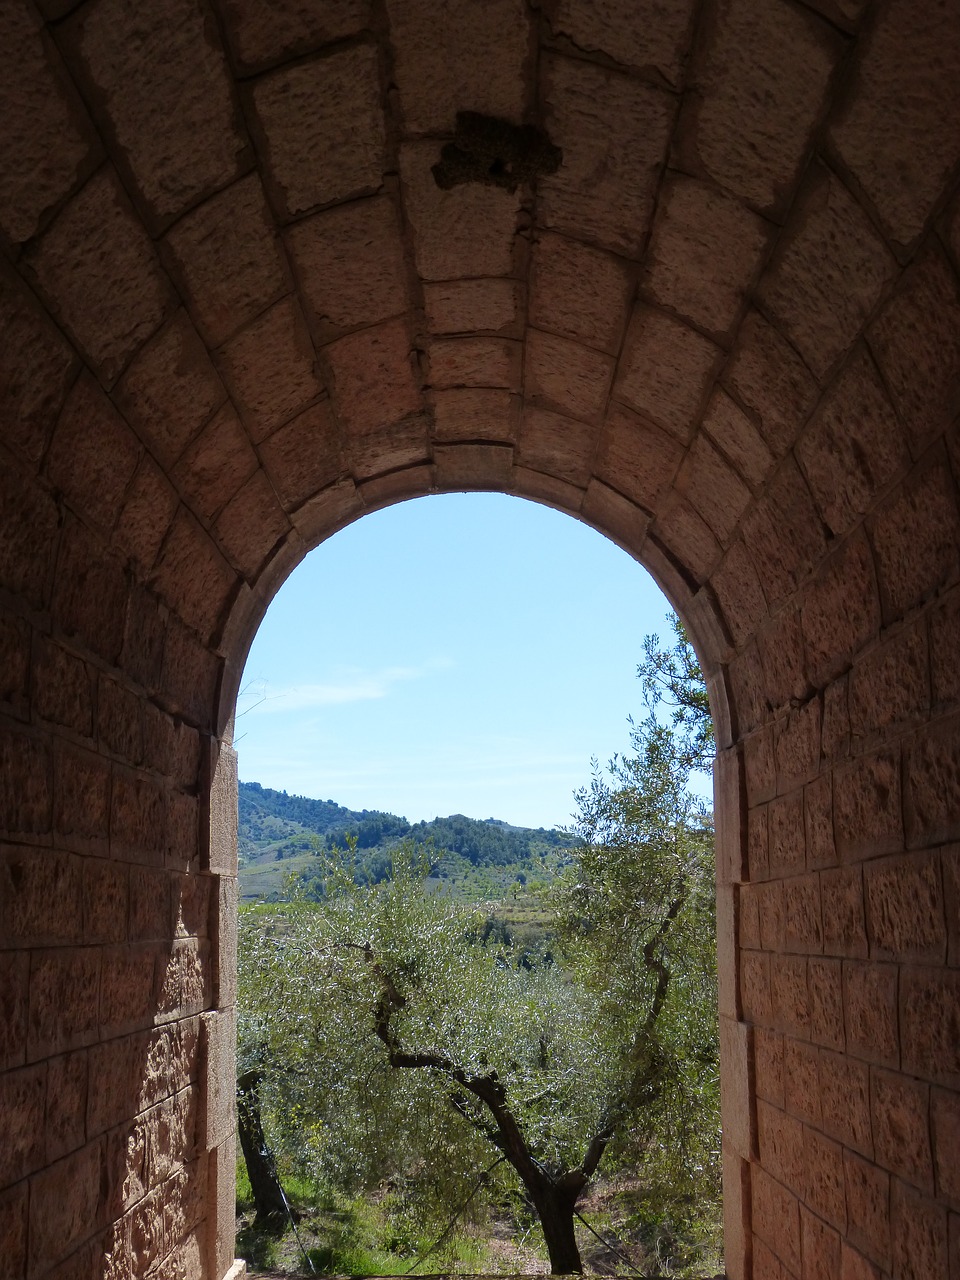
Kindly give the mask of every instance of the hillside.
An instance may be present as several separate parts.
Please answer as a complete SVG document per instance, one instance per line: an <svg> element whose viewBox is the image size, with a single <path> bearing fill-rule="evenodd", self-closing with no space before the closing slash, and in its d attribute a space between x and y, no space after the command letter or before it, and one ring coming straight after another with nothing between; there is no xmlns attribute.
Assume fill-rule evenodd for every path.
<svg viewBox="0 0 960 1280"><path fill-rule="evenodd" d="M323 862L317 850L346 849L348 836L356 840L357 873L376 881L390 874L390 852L403 838L410 838L442 855L433 878L451 890L472 897L499 896L513 883L525 884L529 878L541 876L573 842L570 836L555 829L530 829L511 825L493 818L477 820L459 814L411 824L404 817L375 810L353 811L330 800L317 800L263 787L254 781L239 783L239 850L241 899L283 898L292 876L310 882L321 873Z"/></svg>

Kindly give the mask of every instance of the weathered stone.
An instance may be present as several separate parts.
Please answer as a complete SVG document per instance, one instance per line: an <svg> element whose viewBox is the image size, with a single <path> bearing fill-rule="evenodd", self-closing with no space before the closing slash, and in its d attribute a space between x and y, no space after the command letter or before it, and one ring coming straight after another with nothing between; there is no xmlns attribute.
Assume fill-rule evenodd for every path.
<svg viewBox="0 0 960 1280"><path fill-rule="evenodd" d="M744 407L756 416L759 430L775 457L781 457L793 443L815 403L818 392L817 384L794 350L770 323L756 311L750 311L741 324L734 353L723 374L723 382Z"/></svg>
<svg viewBox="0 0 960 1280"><path fill-rule="evenodd" d="M902 1042L902 1065L904 1070L923 1079L955 1089L960 1088L960 1036L956 1033L960 1027L960 974L956 970L932 967L904 966L900 986L900 1023Z"/></svg>
<svg viewBox="0 0 960 1280"><path fill-rule="evenodd" d="M759 486L766 479L773 467L773 455L754 423L719 386L711 397L703 421L703 429L737 469L746 482L753 487Z"/></svg>
<svg viewBox="0 0 960 1280"><path fill-rule="evenodd" d="M519 392L521 385L521 367L522 349L519 343L504 338L471 336L434 340L428 348L429 366L429 384L436 388L483 387L510 389Z"/></svg>
<svg viewBox="0 0 960 1280"><path fill-rule="evenodd" d="M826 1133L838 1140L846 1147L872 1157L872 1143L870 1109L869 1067L850 1055L821 1050L819 1057L819 1085L822 1125Z"/></svg>
<svg viewBox="0 0 960 1280"><path fill-rule="evenodd" d="M84 375L75 384L64 405L46 458L45 469L52 484L63 492L75 510L96 525L109 529L116 521L127 487L139 461L141 446L108 398L92 378Z"/></svg>
<svg viewBox="0 0 960 1280"><path fill-rule="evenodd" d="M431 397L434 410L434 435L437 440L476 440L483 439L512 441L517 435L518 398L505 389L461 387L435 392ZM568 428L586 429L579 424L562 419ZM546 419L557 416L546 414Z"/></svg>
<svg viewBox="0 0 960 1280"><path fill-rule="evenodd" d="M232 405L228 403L215 413L199 435L183 454L172 473L181 491L200 518L211 520L258 468L259 461Z"/></svg>
<svg viewBox="0 0 960 1280"><path fill-rule="evenodd" d="M530 329L527 337L524 385L528 396L544 401L547 406L576 418L595 421L601 416L607 401L614 364L612 358L600 354L578 343Z"/></svg>
<svg viewBox="0 0 960 1280"><path fill-rule="evenodd" d="M410 338L404 321L396 320L340 339L324 350L333 373L332 397L339 418L351 433L362 434L384 427L419 411L422 407L420 391L413 370Z"/></svg>
<svg viewBox="0 0 960 1280"><path fill-rule="evenodd" d="M42 291L52 300L54 311L89 357L102 380L113 383L136 350L160 324L168 305L169 286L156 260L150 240L134 216L113 172L107 168L97 173L70 202L28 256Z"/></svg>
<svg viewBox="0 0 960 1280"><path fill-rule="evenodd" d="M704 435L699 435L691 447L677 478L677 487L688 499L723 544L729 541L734 529L750 500L750 492Z"/></svg>
<svg viewBox="0 0 960 1280"><path fill-rule="evenodd" d="M339 472L340 464L337 434L329 402L322 400L309 407L262 442L259 451L265 467L285 508L289 510L297 508L313 494L332 482Z"/></svg>
<svg viewBox="0 0 960 1280"><path fill-rule="evenodd" d="M768 603L775 605L792 592L819 561L824 548L824 532L815 515L812 501L805 483L794 463L788 459L777 471L767 487L763 498L746 513L742 527L744 541L752 556Z"/></svg>
<svg viewBox="0 0 960 1280"><path fill-rule="evenodd" d="M871 1073L871 1106L876 1160L883 1167L899 1175L924 1190L933 1191L933 1166L930 1139L929 1086L898 1073L873 1069Z"/></svg>
<svg viewBox="0 0 960 1280"><path fill-rule="evenodd" d="M306 53L359 32L367 27L370 15L370 0L326 0L320 8L308 0L273 0L268 11L254 0L224 0L222 8L226 16L227 36L239 65L246 71L261 70L288 57Z"/></svg>
<svg viewBox="0 0 960 1280"><path fill-rule="evenodd" d="M538 186L538 218L544 226L582 238L627 257L640 256L652 214L654 197L675 110L671 96L640 81L588 62L550 56L540 61L547 102L546 125L551 140L563 150L563 163L556 174L543 177ZM637 132L631 122L644 120L643 132Z"/></svg>
<svg viewBox="0 0 960 1280"><path fill-rule="evenodd" d="M880 628L880 605L870 550L864 535L858 532L841 545L826 561L807 591L801 616L810 679L819 689L841 672Z"/></svg>
<svg viewBox="0 0 960 1280"><path fill-rule="evenodd" d="M621 357L613 394L685 443L692 438L720 357L719 349L697 332L665 313L638 306L634 311Z"/></svg>
<svg viewBox="0 0 960 1280"><path fill-rule="evenodd" d="M165 601L202 635L208 636L215 630L230 596L236 585L235 575L208 535L185 509L181 508L173 524L158 561L154 576L154 585Z"/></svg>
<svg viewBox="0 0 960 1280"><path fill-rule="evenodd" d="M66 38L81 58L102 119L106 120L152 216L161 223L170 220L199 197L227 184L243 165L246 140L241 131L221 49L204 11L191 0L164 0L146 12L129 0L100 0L67 25Z"/></svg>
<svg viewBox="0 0 960 1280"><path fill-rule="evenodd" d="M530 291L530 324L611 354L619 350L634 288L633 272L622 259L565 237L544 232L534 247Z"/></svg>
<svg viewBox="0 0 960 1280"><path fill-rule="evenodd" d="M550 0L545 9L552 29L559 35L568 37L579 49L602 52L624 66L639 69L656 68L671 84L676 84L681 74L684 50L693 6L688 3L671 4L658 0L596 0L589 5L582 5L573 0Z"/></svg>
<svg viewBox="0 0 960 1280"><path fill-rule="evenodd" d="M889 1267L891 1241L889 1212L890 1178L888 1173L848 1149L844 1154L844 1170L849 1240L885 1270Z"/></svg>
<svg viewBox="0 0 960 1280"><path fill-rule="evenodd" d="M905 1280L922 1280L926 1277L947 1274L947 1215L945 1207L913 1189L895 1177L891 1183L891 1219L893 1272Z"/></svg>
<svg viewBox="0 0 960 1280"><path fill-rule="evenodd" d="M253 103L265 140L266 163L279 204L290 217L322 205L379 189L384 166L385 124L382 110L377 51L373 45L360 44L275 71L254 82Z"/></svg>
<svg viewBox="0 0 960 1280"><path fill-rule="evenodd" d="M454 280L438 283L427 283L423 286L427 321L430 331L439 334L466 333L476 331L499 331L515 324L519 303L519 287L516 281L504 278Z"/></svg>
<svg viewBox="0 0 960 1280"><path fill-rule="evenodd" d="M262 470L257 470L227 505L219 517L215 527L215 535L233 565L251 581L255 579L266 558L279 540L289 532L291 527L280 505L272 484Z"/></svg>
<svg viewBox="0 0 960 1280"><path fill-rule="evenodd" d="M900 1028L897 1005L897 966L851 960L844 962L843 976L846 1041L848 1052L873 1063L895 1067L900 1065Z"/></svg>

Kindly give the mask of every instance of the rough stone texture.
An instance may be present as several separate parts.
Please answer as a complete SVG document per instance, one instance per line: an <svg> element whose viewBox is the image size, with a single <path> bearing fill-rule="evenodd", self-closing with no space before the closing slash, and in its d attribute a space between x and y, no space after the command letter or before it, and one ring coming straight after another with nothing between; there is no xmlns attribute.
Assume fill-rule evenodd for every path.
<svg viewBox="0 0 960 1280"><path fill-rule="evenodd" d="M637 307L631 320L614 388L614 395L684 442L688 442L693 434L695 422L718 362L720 352L713 344L697 332L664 313L645 307Z"/></svg>
<svg viewBox="0 0 960 1280"><path fill-rule="evenodd" d="M439 334L464 333L474 331L498 331L514 324L518 306L518 287L515 281L503 278L469 279L423 285L427 321L431 332Z"/></svg>
<svg viewBox="0 0 960 1280"><path fill-rule="evenodd" d="M275 0L266 10L254 0L222 0L221 8L226 19L227 34L237 62L245 70L261 70L290 56L306 53L359 32L367 26L370 14L370 0L326 0L320 8L308 0Z"/></svg>
<svg viewBox="0 0 960 1280"><path fill-rule="evenodd" d="M158 266L150 241L135 219L113 173L106 168L97 173L69 203L29 256L41 291L50 298L55 313L90 358L103 381L113 382L134 352L162 320L168 299L168 285Z"/></svg>
<svg viewBox="0 0 960 1280"><path fill-rule="evenodd" d="M725 0L704 58L696 73L700 102L691 100L683 124L681 151L688 164L696 167L757 209L774 212L782 207L793 186L820 110L830 72L840 48L828 28L809 15L776 0Z"/></svg>
<svg viewBox="0 0 960 1280"><path fill-rule="evenodd" d="M70 111L75 105L69 85L33 13L26 6L6 5L0 20L0 112L4 161L0 187L0 225L13 243L28 241L38 230L45 214L69 194L90 157L92 148L83 113Z"/></svg>
<svg viewBox="0 0 960 1280"><path fill-rule="evenodd" d="M644 0L643 4L630 0L596 0L591 4L580 3L576 0L551 0L545 7L552 31L570 39L580 49L601 52L624 66L639 69L655 68L672 84L676 84L680 77L683 52L693 5L665 3L661 0Z"/></svg>
<svg viewBox="0 0 960 1280"><path fill-rule="evenodd" d="M99 0L69 24L67 40L83 61L102 118L113 134L151 213L157 220L167 221L201 196L223 186L238 174L247 142L238 125L225 63L213 25L195 0L165 0L146 12L130 0Z"/></svg>
<svg viewBox="0 0 960 1280"><path fill-rule="evenodd" d="M452 132L458 110L469 110L519 123L525 109L524 70L531 53L531 23L523 0L490 0L481 7L464 0L452 0L438 6L430 0L388 0L387 9L395 51L395 77L405 129L412 134Z"/></svg>
<svg viewBox="0 0 960 1280"><path fill-rule="evenodd" d="M288 241L306 304L321 328L331 328L338 331L381 321L406 311L408 304L404 258L395 206L391 200L381 197L351 203L319 214L295 224L288 233Z"/></svg>
<svg viewBox="0 0 960 1280"><path fill-rule="evenodd" d="M207 342L217 347L288 289L286 274L257 174L242 179L211 198L176 223L163 242L173 275L182 282L191 315Z"/></svg>
<svg viewBox="0 0 960 1280"><path fill-rule="evenodd" d="M531 329L527 340L524 384L527 393L532 399L573 417L592 421L600 417L605 407L613 372L613 360L576 343Z"/></svg>
<svg viewBox="0 0 960 1280"><path fill-rule="evenodd" d="M63 493L74 510L95 524L110 529L117 519L127 486L137 466L140 455L140 444L109 400L91 377L80 377L67 398L46 457L45 470L52 484Z"/></svg>
<svg viewBox="0 0 960 1280"><path fill-rule="evenodd" d="M299 507L310 495L320 490L335 479L339 469L335 427L328 402L321 401L306 410L261 443L259 453L283 505L288 509Z"/></svg>
<svg viewBox="0 0 960 1280"><path fill-rule="evenodd" d="M342 339L327 348L325 354L333 373L333 399L339 418L351 433L363 434L388 425L418 411L421 407L421 400L411 361L410 339L404 321L393 321Z"/></svg>
<svg viewBox="0 0 960 1280"><path fill-rule="evenodd" d="M494 439L506 441L514 439L517 431L516 421L519 404L518 398L505 389L463 387L435 392L431 398L434 411L434 437L439 440L463 440ZM563 419L564 423L570 428L581 431L590 431L580 424ZM548 419L557 415L539 414Z"/></svg>
<svg viewBox="0 0 960 1280"><path fill-rule="evenodd" d="M833 141L844 160L874 204L893 237L904 245L913 241L920 232L953 167L960 140L960 92L955 70L960 54L960 31L950 4L923 5L910 0L899 0L886 8L866 39L849 96L832 129Z"/></svg>
<svg viewBox="0 0 960 1280"><path fill-rule="evenodd" d="M558 173L543 178L539 185L538 215L544 226L576 235L628 257L639 257L651 216L659 168L675 108L670 96L645 84L609 70L578 60L550 57L542 72L548 106L546 126L552 141L562 149L565 157ZM641 135L629 123L638 118L645 122Z"/></svg>
<svg viewBox="0 0 960 1280"><path fill-rule="evenodd" d="M739 203L708 184L679 176L665 181L653 230L644 285L653 300L716 338L728 337L747 291L757 273L770 230L763 220Z"/></svg>
<svg viewBox="0 0 960 1280"><path fill-rule="evenodd" d="M381 107L376 47L364 44L271 73L256 82L253 91L255 109L265 139L266 163L277 197L288 215L294 216L315 207L378 189L382 180L385 140L385 125Z"/></svg>
<svg viewBox="0 0 960 1280"><path fill-rule="evenodd" d="M172 473L180 489L197 514L210 521L259 466L258 459L232 405L227 404L213 416L193 443L184 453Z"/></svg>
<svg viewBox="0 0 960 1280"><path fill-rule="evenodd" d="M747 314L740 329L738 342L731 360L724 371L723 378L729 390L744 407L755 415L760 432L775 457L781 457L795 440L817 397L816 382L795 351L766 319L754 311Z"/></svg>
<svg viewBox="0 0 960 1280"><path fill-rule="evenodd" d="M436 388L483 387L520 390L522 349L519 344L508 339L489 337L459 337L433 341L428 349L429 365L429 384ZM581 380L585 377L588 383L593 366L588 362L586 372L581 371ZM528 352L535 336L531 331ZM571 377L576 382L576 375L572 371Z"/></svg>
<svg viewBox="0 0 960 1280"><path fill-rule="evenodd" d="M613 355L619 350L633 289L633 274L628 265L613 255L563 237L547 233L541 236L533 251L529 321L536 328L553 332Z"/></svg>

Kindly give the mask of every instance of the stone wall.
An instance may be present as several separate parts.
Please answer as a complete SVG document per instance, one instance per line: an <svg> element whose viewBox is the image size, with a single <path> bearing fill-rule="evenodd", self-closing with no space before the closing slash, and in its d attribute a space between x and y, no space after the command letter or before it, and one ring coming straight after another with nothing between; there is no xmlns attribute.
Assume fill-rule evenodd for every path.
<svg viewBox="0 0 960 1280"><path fill-rule="evenodd" d="M956 0L485 0L335 0L312 6L292 0L8 0L0 17L0 1276L224 1276L231 1263L234 859L229 721L247 646L279 583L315 544L371 509L433 492L483 487L528 496L593 524L651 569L689 624L708 673L717 725L718 890L728 1271L733 1280L960 1276L960 870L960 513L960 300L960 10ZM540 128L564 158L529 181L437 185L432 171L463 110ZM520 161L491 152L494 179Z"/></svg>

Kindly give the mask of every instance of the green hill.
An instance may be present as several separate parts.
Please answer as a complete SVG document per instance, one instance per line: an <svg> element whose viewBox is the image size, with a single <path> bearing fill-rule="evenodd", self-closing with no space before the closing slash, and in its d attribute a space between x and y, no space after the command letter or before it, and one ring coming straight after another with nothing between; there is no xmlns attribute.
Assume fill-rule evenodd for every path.
<svg viewBox="0 0 960 1280"><path fill-rule="evenodd" d="M390 874L391 850L406 837L431 848L439 861L432 877L437 887L474 898L503 895L513 883L523 885L553 869L573 838L557 829L532 829L514 826L493 818L477 820L459 814L411 824L404 817L375 810L353 811L330 800L317 800L267 788L255 782L239 783L239 850L241 899L279 899L288 893L291 876L309 883L322 875L323 861L317 851L348 848L348 838L355 840L357 874L376 882Z"/></svg>

